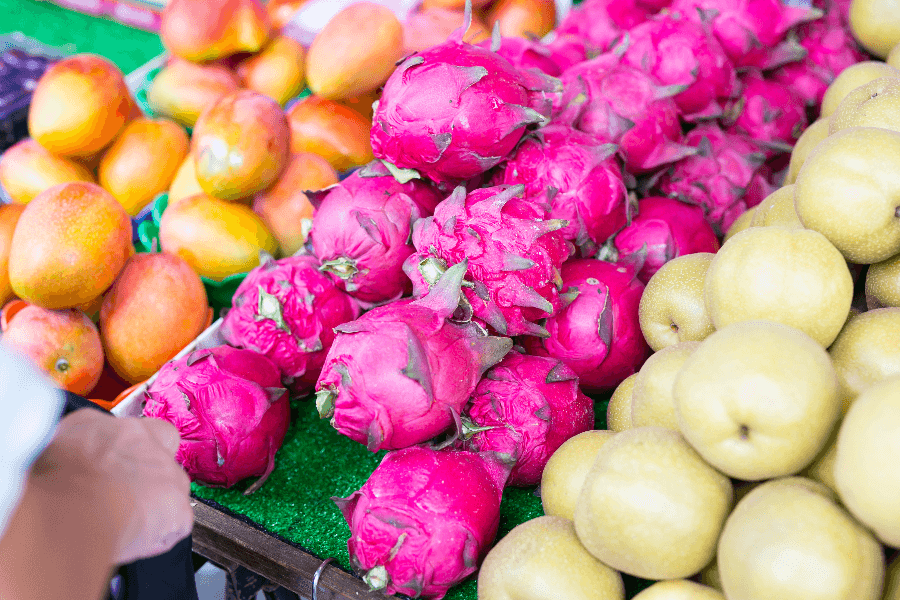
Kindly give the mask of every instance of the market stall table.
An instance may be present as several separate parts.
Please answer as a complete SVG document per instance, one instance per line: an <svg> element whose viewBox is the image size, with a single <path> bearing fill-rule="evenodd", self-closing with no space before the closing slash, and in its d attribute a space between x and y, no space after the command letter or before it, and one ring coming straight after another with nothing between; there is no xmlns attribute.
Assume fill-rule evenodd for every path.
<svg viewBox="0 0 900 600"><path fill-rule="evenodd" d="M244 493L255 481L251 478L226 489L192 485L196 519L193 539L195 552L232 571L238 566L310 599L316 573L327 559L334 560L322 568L316 600L329 597L321 594L331 593L333 598L384 598L382 594L370 592L361 579L350 574L351 565L347 547L349 527L331 498L347 496L360 488L387 452L371 453L364 446L340 434L325 420L320 418L311 397L292 398L290 426L275 460L275 467L261 488L249 495ZM518 524L542 514L541 501L532 488L506 488L501 509L498 539ZM196 351L220 345L223 341L218 332L220 319L180 353L176 360ZM120 416L140 415L143 391L152 379L121 402L113 411ZM475 600L477 593L473 577L450 590L446 600ZM597 425L605 427L606 401L600 400L595 407Z"/></svg>
<svg viewBox="0 0 900 600"><path fill-rule="evenodd" d="M302 598L313 598L314 583L316 588L315 600L351 600L387 598L383 593L369 591L367 586L359 579L336 567L329 561L324 561L224 510L195 499L193 503L195 523L192 535L194 552L233 573L240 566L274 584L296 593Z"/></svg>

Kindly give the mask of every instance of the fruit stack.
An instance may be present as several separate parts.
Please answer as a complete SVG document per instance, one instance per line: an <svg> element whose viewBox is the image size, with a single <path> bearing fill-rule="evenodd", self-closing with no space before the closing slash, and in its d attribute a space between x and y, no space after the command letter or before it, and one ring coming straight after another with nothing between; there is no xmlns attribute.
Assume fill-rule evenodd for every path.
<svg viewBox="0 0 900 600"><path fill-rule="evenodd" d="M168 191L168 203L158 223L160 249L183 256L208 284L242 276L259 264L260 251L273 256L291 256L305 243L313 208L304 191L322 189L338 182L338 172L365 164L372 158L368 141L370 122L355 107L367 108L374 98L360 101L336 90L324 90L294 104L286 112L283 107L308 85L317 92L316 79L333 67L330 61L353 56L352 51L323 53L315 45L308 50L281 30L300 3L272 2L265 6L257 0L230 0L210 13L212 4L195 0L172 0L164 11L160 37L171 56L147 89L147 105L152 114L165 115L192 129L191 150L183 159ZM389 17L395 21L394 33L386 38L394 54L401 44L400 24L387 9L359 13L356 8L333 33L322 31L321 38L340 36L325 47L344 47L349 30L378 26ZM383 83L390 71L376 66L351 92L369 94ZM393 54L374 62L394 64Z"/></svg>
<svg viewBox="0 0 900 600"><path fill-rule="evenodd" d="M4 237L2 304L16 298L31 305L25 312L6 311L20 316L8 339L12 340L34 310L79 310L54 327L30 328L35 345L40 339L48 352L62 340L55 332L45 345L50 330L84 330L87 341L74 347L87 358L55 360L33 355L62 386L81 394L92 394L100 376L103 399L111 400L128 385L144 380L199 333L198 324L207 323L208 294L200 301L191 277L174 276L192 290L187 300L166 284L153 291L148 272L124 277L122 252L134 253L117 210L108 204L111 197L133 218L162 192L169 192L169 208L160 222L160 263L179 255L209 289L229 276L242 275L259 263L260 251L277 256L293 254L305 243L313 208L303 191L324 188L338 181L337 173L371 161L370 122L353 107L371 114L372 93L385 81L404 50L404 26L386 9L364 5L352 7L324 32L309 51L279 31L286 17L302 3L271 2L265 7L255 0L225 3L208 16L208 2L178 1L169 3L161 37L173 55L148 92L154 118L143 117L119 69L99 56L79 55L60 61L37 82L28 114L29 138L17 143L0 157L0 183L14 203L1 208ZM119 318L95 330L104 296L118 289L111 285L120 275L136 288L130 295L148 294L147 301L172 291L169 301L139 318ZM490 18L511 27L533 27L513 3ZM314 94L286 114L280 106L303 89L307 69ZM347 44L368 27L381 32L380 44ZM114 328L130 350L112 349ZM83 216L83 230L72 227L73 210ZM160 333L174 327L181 332L164 343ZM13 242L16 223L24 211L22 231ZM446 20L463 17L440 5ZM85 284L84 272L92 267L98 275ZM544 9L539 34L550 28ZM351 87L334 85L347 78L356 81ZM14 52L5 54L7 62L23 58ZM231 162L223 173L221 159ZM143 314L137 305L129 315ZM160 337L155 344L141 338ZM192 140L184 128L194 128Z"/></svg>
<svg viewBox="0 0 900 600"><path fill-rule="evenodd" d="M13 202L25 204L45 190L57 184L76 181L98 183L119 202L130 216L136 216L156 195L168 188L189 145L188 136L182 127L167 119L149 119L142 116L121 72L114 64L99 56L84 54L63 59L51 66L36 83L28 113L28 130L31 137L22 140L6 151L0 159L0 182Z"/></svg>
<svg viewBox="0 0 900 600"><path fill-rule="evenodd" d="M0 211L7 242L4 248L4 277L8 295L18 297L3 308L3 341L33 359L60 387L84 396L110 402L128 386L145 380L198 335L209 324L211 313L201 279L183 259L171 254L135 254L131 239L131 221L122 206L106 190L91 182L71 182L53 186L26 204L4 205Z"/></svg>
<svg viewBox="0 0 900 600"><path fill-rule="evenodd" d="M258 251L285 256L296 253L305 242L314 209L304 191L321 189L337 183L339 175L373 160L370 140L372 107L382 85L405 54L440 41L463 23L462 2L427 2L401 23L390 9L367 2L351 4L327 23L307 49L289 35L289 19L306 1L271 1L264 6L257 0L231 0L214 15L207 15L210 4L196 0L173 0L164 11L161 38L172 56L155 77L146 91L148 110L194 129L191 148L168 191L168 206L159 225L161 248L184 256L205 279L215 281L247 272L258 263ZM513 32L545 33L553 27L555 3L550 0L496 3L485 19ZM222 168L222 160L239 160L242 166ZM295 100L307 84L309 95ZM525 5L541 9L522 12Z"/></svg>
<svg viewBox="0 0 900 600"><path fill-rule="evenodd" d="M404 57L404 25L377 4L356 3L334 17L304 52L303 72L313 95L284 110L271 79L246 76L257 59L262 73L282 59L270 16L255 0L227 0L227 10L205 15L199 0L172 0L161 36L175 56L148 93L151 105L194 130L159 227L162 250L208 278L249 270L219 328L226 344L165 364L150 389L145 414L193 431L212 414L230 426L193 437L178 454L194 481L228 487L247 476L269 476L289 418L285 398L316 393L315 409L342 435L386 456L362 487L337 503L350 528L349 560L373 589L436 600L479 568L479 597L507 598L513 589L553 587L565 598L624 598L622 575L669 580L643 596L730 598L880 598L885 580L886 549L898 546L896 502L900 478L885 462L898 445L898 358L892 340L900 247L895 198L900 132L891 109L900 75L889 63L866 60L849 27L864 0L820 2L816 8L789 7L776 0L586 0L547 38L504 36L498 19L491 39L471 40L472 8L450 38ZM66 240L56 214L88 197L111 216L117 203L99 187L79 182L49 189L27 205L13 238L9 272L19 297L59 309L101 299L128 314L136 284L126 283L128 246L103 245L110 281L91 281L89 298L58 290L58 260L22 266L21 242L37 260L51 252L36 245L42 232ZM547 516L524 525L493 549L504 489L539 484ZM608 431L592 431L595 396L611 393ZM552 552L534 552L533 539L553 539ZM141 356L157 356L132 337L128 347ZM369 120L353 107L377 98ZM852 305L864 273L867 297ZM217 82L199 101L203 81ZM337 184L336 172L359 167ZM374 22L378 34L359 35Z"/></svg>
<svg viewBox="0 0 900 600"><path fill-rule="evenodd" d="M884 584L885 546L892 547L897 510L878 503L861 475L863 447L889 456L896 416L870 439L861 435L900 393L895 379L869 399L858 383L860 417L838 421L853 398L840 390L839 334L852 330L851 303L862 265L892 259L900 250L890 206L894 131L856 128L864 112L847 107L890 96L891 81L851 93L858 75L893 68L867 58L851 35L846 3L794 9L774 0L586 1L544 41L499 36L471 45L464 26L446 41L404 58L383 85L371 119L372 161L328 189L305 194L315 208L307 241L294 257L267 260L248 274L220 328L225 342L263 354L279 367L283 384L298 395L316 391L316 408L341 434L387 456L359 490L337 502L350 527L349 560L374 590L437 599L487 561L479 579L479 598L506 598L512 589L554 584L565 598L623 598L622 575L670 581L645 592L643 598L701 597L754 598L879 598ZM539 484L547 515L515 531L491 552L504 487ZM794 145L822 103L837 102L826 140ZM612 392L608 431L592 431L593 400L585 395ZM833 490L813 480L828 452L837 455ZM855 382L882 359L849 361ZM555 539L552 552L533 552L533 539ZM786 570L777 557L793 552L800 566ZM866 184L865 208L855 193Z"/></svg>
<svg viewBox="0 0 900 600"><path fill-rule="evenodd" d="M28 111L29 136L9 148L0 159L0 182L13 202L0 207L3 230L2 291L4 341L33 358L63 389L109 402L130 385L145 380L204 329L210 319L206 294L198 276L185 261L173 255L134 256L132 218L158 193L167 189L189 145L188 134L171 120L143 118L119 68L102 57L82 53L55 62L37 81Z"/></svg>

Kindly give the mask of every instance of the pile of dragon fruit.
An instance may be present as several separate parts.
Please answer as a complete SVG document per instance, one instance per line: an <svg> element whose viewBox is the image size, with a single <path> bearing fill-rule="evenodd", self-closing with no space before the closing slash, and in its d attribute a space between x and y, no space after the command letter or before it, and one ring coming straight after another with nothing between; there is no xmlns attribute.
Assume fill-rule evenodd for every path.
<svg viewBox="0 0 900 600"><path fill-rule="evenodd" d="M818 109L826 88L841 70L865 58L848 31L848 1L829 0L812 8L790 7L777 0L587 0L574 9L555 32L542 41L498 37L478 45L463 43L461 31L443 44L405 58L387 82L374 112L371 142L377 160L323 191L307 193L317 208L307 246L298 256L266 261L242 282L220 331L230 345L255 352L280 371L282 383L296 395L316 394L315 408L342 434L376 451L390 451L362 488L338 503L350 526L350 560L373 589L434 599L474 572L495 538L504 486L535 486L549 457L565 440L594 426L593 402L585 393L608 392L637 370L651 353L638 326L638 306L645 283L667 260L692 252L715 252L731 222L778 187L794 143ZM222 449L252 447L268 460L255 459L257 476L268 473L284 432L283 389L268 382L254 384L256 420L263 420L262 406L278 407L272 433L205 447L192 478L214 485L235 481L235 476L209 476L231 464ZM178 365L187 373L220 358L203 356ZM180 411L208 410L190 399ZM245 377L260 380L250 367Z"/></svg>

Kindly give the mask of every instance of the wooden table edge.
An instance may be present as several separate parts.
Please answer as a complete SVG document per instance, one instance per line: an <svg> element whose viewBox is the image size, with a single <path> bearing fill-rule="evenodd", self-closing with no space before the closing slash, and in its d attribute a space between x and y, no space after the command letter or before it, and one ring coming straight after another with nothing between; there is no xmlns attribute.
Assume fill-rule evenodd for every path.
<svg viewBox="0 0 900 600"><path fill-rule="evenodd" d="M193 498L192 500L195 520L192 535L193 551L216 564L226 568L240 565L272 582L296 593L306 599L312 598L312 581L323 560L258 529L247 523ZM347 573L339 567L329 564L323 570L319 580L317 600L383 600L394 597L378 592L373 592L358 578Z"/></svg>

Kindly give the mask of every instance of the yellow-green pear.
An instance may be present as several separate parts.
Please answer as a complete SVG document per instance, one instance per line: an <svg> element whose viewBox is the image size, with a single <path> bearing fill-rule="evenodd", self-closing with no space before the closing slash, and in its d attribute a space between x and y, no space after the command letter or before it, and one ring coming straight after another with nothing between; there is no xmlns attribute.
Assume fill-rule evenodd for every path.
<svg viewBox="0 0 900 600"><path fill-rule="evenodd" d="M633 600L725 600L724 596L717 589L688 580L680 579L657 582L633 597Z"/></svg>
<svg viewBox="0 0 900 600"><path fill-rule="evenodd" d="M730 480L707 464L677 431L659 427L639 427L618 433L601 448L587 477L576 505L574 523L579 540L590 553L604 563L624 573L647 579L675 579L689 577L699 572L713 557L722 524L731 507L732 489Z"/></svg>
<svg viewBox="0 0 900 600"><path fill-rule="evenodd" d="M744 211L730 226L724 236L722 242L723 244L736 234L752 226L752 221L756 210L755 206Z"/></svg>
<svg viewBox="0 0 900 600"><path fill-rule="evenodd" d="M571 521L557 516L541 516L518 525L489 551L479 571L477 583L477 596L479 600L624 600L624 587L620 574L594 557L580 544Z"/></svg>
<svg viewBox="0 0 900 600"><path fill-rule="evenodd" d="M900 251L900 132L872 127L851 127L833 133L819 144L800 169L795 185L795 202L797 214L805 227L823 234L851 263L868 264L884 261Z"/></svg>
<svg viewBox="0 0 900 600"><path fill-rule="evenodd" d="M701 342L681 342L664 348L650 356L638 372L635 380L632 401L632 427L657 426L678 430L678 426L673 395L674 381L684 363L693 352L700 346Z"/></svg>
<svg viewBox="0 0 900 600"><path fill-rule="evenodd" d="M622 381L615 389L610 399L607 409L607 427L614 432L620 432L632 427L632 409L633 391L637 373L634 373Z"/></svg>
<svg viewBox="0 0 900 600"><path fill-rule="evenodd" d="M833 428L831 434L820 452L814 459L800 474L826 486L836 495L838 494L834 473L834 469L837 452L837 439L840 428L841 421L838 421Z"/></svg>
<svg viewBox="0 0 900 600"><path fill-rule="evenodd" d="M752 227L738 234L724 244L715 256L707 272L705 282L706 307L716 330L739 321L768 320L786 324L804 331L824 347L828 347L838 334L848 315L853 295L853 279L846 263L840 252L821 234L811 230L777 226L765 227Z"/></svg>
<svg viewBox="0 0 900 600"><path fill-rule="evenodd" d="M615 432L607 430L591 430L581 433L564 442L552 455L543 470L540 486L540 494L544 514L559 516L570 520L574 518L575 506L586 478L600 449L608 441L614 436Z"/></svg>
<svg viewBox="0 0 900 600"><path fill-rule="evenodd" d="M900 70L888 65L881 61L872 60L859 62L844 69L827 88L822 101L820 111L820 117L830 117L842 100L853 90L877 78L892 76L900 76Z"/></svg>
<svg viewBox="0 0 900 600"><path fill-rule="evenodd" d="M673 388L679 428L687 440L707 462L729 476L746 481L755 481L797 473L811 462L823 447L839 415L840 405L836 375L827 352L811 338L800 330L778 323L766 321L746 321L729 325L711 335L688 358L677 377Z"/></svg>
<svg viewBox="0 0 900 600"><path fill-rule="evenodd" d="M803 226L797 215L794 204L794 184L788 184L776 190L767 196L756 208L751 226L760 227L779 225L802 228Z"/></svg>
<svg viewBox="0 0 900 600"><path fill-rule="evenodd" d="M900 6L896 0L852 0L849 5L849 20L850 28L854 38L871 54L883 59L889 55L890 51L900 40Z"/></svg>
<svg viewBox="0 0 900 600"><path fill-rule="evenodd" d="M885 60L886 64L895 68L899 68L897 67L900 66L900 43L897 43L891 50Z"/></svg>
<svg viewBox="0 0 900 600"><path fill-rule="evenodd" d="M900 470L896 464L900 455L900 376L895 376L872 385L858 396L846 414L838 435L836 460L834 469L836 482L841 501L856 518L874 532L883 543L894 548L900 548Z"/></svg>
<svg viewBox="0 0 900 600"><path fill-rule="evenodd" d="M801 477L789 477L769 481L760 485L739 501L725 523L718 546L717 562L725 597L733 600L880 600L883 582L884 559L881 547L871 534L839 506L830 490L823 485Z"/></svg>
<svg viewBox="0 0 900 600"><path fill-rule="evenodd" d="M847 322L839 335L829 349L838 379L840 393L843 405L842 410L846 412L855 398L871 385L894 375L900 375L900 308L890 307L867 311L854 317Z"/></svg>
<svg viewBox="0 0 900 600"><path fill-rule="evenodd" d="M717 562L714 557L713 561L702 570L699 575L699 579L702 584L712 588L721 592L722 590L721 580L719 574Z"/></svg>
<svg viewBox="0 0 900 600"><path fill-rule="evenodd" d="M705 277L715 255L711 253L695 253L680 256L664 264L648 281L639 304L639 319L641 330L649 346L656 352L666 346L685 341L701 341L715 330L707 310L704 295Z"/></svg>
<svg viewBox="0 0 900 600"><path fill-rule="evenodd" d="M787 173L784 180L785 185L791 184L795 183L797 175L803 163L819 142L828 137L830 124L829 117L820 117L806 128L795 143L792 149Z"/></svg>
<svg viewBox="0 0 900 600"><path fill-rule="evenodd" d="M886 569L885 586L883 600L900 600L900 553L891 562Z"/></svg>
<svg viewBox="0 0 900 600"><path fill-rule="evenodd" d="M833 134L840 130L852 127L874 127L900 131L900 119L898 111L900 107L900 73L896 76L878 78L853 90L843 99L829 119L829 133Z"/></svg>
<svg viewBox="0 0 900 600"><path fill-rule="evenodd" d="M870 265L866 274L865 285L865 292L867 308L871 309L884 307L900 307L900 253L884 261Z"/></svg>

